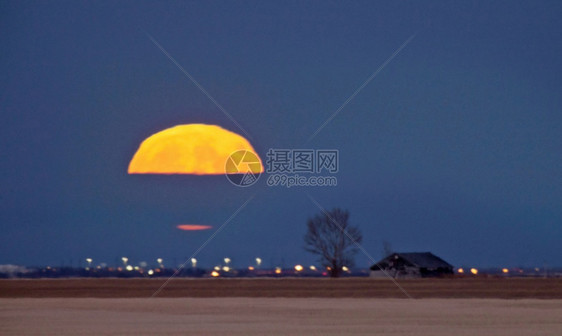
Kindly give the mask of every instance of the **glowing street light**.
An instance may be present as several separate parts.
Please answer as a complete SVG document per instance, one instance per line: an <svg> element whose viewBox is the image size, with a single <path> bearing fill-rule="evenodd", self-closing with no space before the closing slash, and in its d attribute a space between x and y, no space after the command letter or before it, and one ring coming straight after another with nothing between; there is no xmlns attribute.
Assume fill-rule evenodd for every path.
<svg viewBox="0 0 562 336"><path fill-rule="evenodd" d="M127 263L129 259L126 257L122 257L121 259L124 265L127 265Z"/></svg>
<svg viewBox="0 0 562 336"><path fill-rule="evenodd" d="M163 259L161 258L157 258L156 260L159 265L162 265L163 261Z"/></svg>
<svg viewBox="0 0 562 336"><path fill-rule="evenodd" d="M230 267L228 266L223 266L222 269L224 272L229 272L230 271Z"/></svg>
<svg viewBox="0 0 562 336"><path fill-rule="evenodd" d="M215 271L212 271L211 274L212 277L218 277L220 275L219 272Z"/></svg>
<svg viewBox="0 0 562 336"><path fill-rule="evenodd" d="M471 268L470 271L473 275L477 275L478 274L478 270L475 268Z"/></svg>
<svg viewBox="0 0 562 336"><path fill-rule="evenodd" d="M197 259L195 258L191 258L192 267L195 268L196 268L197 263Z"/></svg>
<svg viewBox="0 0 562 336"><path fill-rule="evenodd" d="M281 274L282 271L280 267L276 267L274 272L276 273L274 274Z"/></svg>
<svg viewBox="0 0 562 336"><path fill-rule="evenodd" d="M86 260L88 264L88 268L92 267L91 266L92 260L93 262L92 258L87 258L84 260Z"/></svg>
<svg viewBox="0 0 562 336"><path fill-rule="evenodd" d="M133 266L129 265L127 265L126 268L127 271L132 271L133 270Z"/></svg>
<svg viewBox="0 0 562 336"><path fill-rule="evenodd" d="M303 270L303 266L301 265L297 265L293 268L298 272L299 272Z"/></svg>
<svg viewBox="0 0 562 336"><path fill-rule="evenodd" d="M311 269L309 270L315 271L318 269L313 265L312 264L309 268Z"/></svg>
<svg viewBox="0 0 562 336"><path fill-rule="evenodd" d="M502 271L502 273L506 274L510 271L506 268L503 268Z"/></svg>
<svg viewBox="0 0 562 336"><path fill-rule="evenodd" d="M150 276L154 274L154 272L151 268L148 272L148 276L149 274Z"/></svg>
<svg viewBox="0 0 562 336"><path fill-rule="evenodd" d="M256 265L259 267L261 265L262 261L262 259L258 257L254 260L256 261Z"/></svg>
<svg viewBox="0 0 562 336"><path fill-rule="evenodd" d="M347 272L349 272L349 268L346 266L342 266L342 271Z"/></svg>
<svg viewBox="0 0 562 336"><path fill-rule="evenodd" d="M224 260L225 264L229 264L231 261L231 259L227 257L225 257Z"/></svg>
<svg viewBox="0 0 562 336"><path fill-rule="evenodd" d="M464 273L464 269L462 268L460 268L456 271L460 274L463 274Z"/></svg>

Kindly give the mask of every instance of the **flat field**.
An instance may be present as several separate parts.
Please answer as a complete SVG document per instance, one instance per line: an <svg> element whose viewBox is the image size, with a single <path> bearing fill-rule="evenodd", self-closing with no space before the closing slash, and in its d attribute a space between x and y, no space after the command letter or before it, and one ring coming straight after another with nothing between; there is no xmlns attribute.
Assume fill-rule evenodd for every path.
<svg viewBox="0 0 562 336"><path fill-rule="evenodd" d="M350 278L337 279L299 278L266 278L196 279L174 278L158 293L158 297L298 297L341 298L408 298L397 285L388 279ZM397 280L401 287L413 298L490 298L513 299L531 298L546 299L562 299L562 278L454 278L444 279ZM0 280L0 297L55 298L53 297L139 298L151 297L163 284L167 279L42 279L40 280Z"/></svg>
<svg viewBox="0 0 562 336"><path fill-rule="evenodd" d="M514 300L492 299L421 299L417 300L364 298L126 298L109 299L90 298L21 298L17 299L0 299L0 335L239 335L419 335L423 336L458 335L490 335L507 336L528 335L557 336L562 335L562 300L542 300L534 299Z"/></svg>
<svg viewBox="0 0 562 336"><path fill-rule="evenodd" d="M149 297L163 284L164 280L77 279L73 280L0 280L0 335L287 335L482 335L562 335L562 282L558 279L450 279L401 281L400 283L414 299L408 299L391 281L364 279L221 279L196 280L174 279L154 298Z"/></svg>

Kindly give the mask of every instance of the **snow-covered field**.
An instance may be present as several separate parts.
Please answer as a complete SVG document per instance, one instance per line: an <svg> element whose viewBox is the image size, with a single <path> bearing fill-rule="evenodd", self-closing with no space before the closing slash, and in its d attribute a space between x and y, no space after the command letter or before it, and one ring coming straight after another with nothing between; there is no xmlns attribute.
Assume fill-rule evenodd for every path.
<svg viewBox="0 0 562 336"><path fill-rule="evenodd" d="M484 335L562 335L562 300L543 300L533 299L515 300L493 299L416 299L340 298L111 298L9 298L0 300L0 335L187 335L348 335Z"/></svg>

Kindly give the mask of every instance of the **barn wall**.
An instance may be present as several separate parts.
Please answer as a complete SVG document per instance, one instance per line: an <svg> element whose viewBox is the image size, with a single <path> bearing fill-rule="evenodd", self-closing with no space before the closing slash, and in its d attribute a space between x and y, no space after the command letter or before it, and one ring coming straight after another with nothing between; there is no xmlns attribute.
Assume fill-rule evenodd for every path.
<svg viewBox="0 0 562 336"><path fill-rule="evenodd" d="M414 267L407 267L397 272L393 269L385 269L388 275L389 275L396 278L419 278L421 277L419 269ZM379 270L371 270L370 273L370 277L375 278L386 278L388 277L383 271Z"/></svg>

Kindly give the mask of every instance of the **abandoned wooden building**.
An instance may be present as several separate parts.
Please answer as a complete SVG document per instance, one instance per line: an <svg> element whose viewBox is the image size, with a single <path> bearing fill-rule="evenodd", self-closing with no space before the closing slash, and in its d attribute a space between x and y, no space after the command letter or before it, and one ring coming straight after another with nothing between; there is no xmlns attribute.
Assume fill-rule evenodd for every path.
<svg viewBox="0 0 562 336"><path fill-rule="evenodd" d="M453 274L453 266L430 252L418 252L414 253L395 253L391 254L370 267L370 277L386 277L390 276L396 278L408 278L431 277L439 277Z"/></svg>

